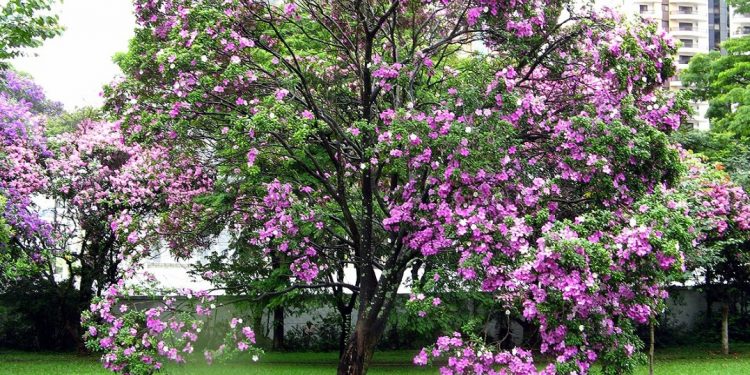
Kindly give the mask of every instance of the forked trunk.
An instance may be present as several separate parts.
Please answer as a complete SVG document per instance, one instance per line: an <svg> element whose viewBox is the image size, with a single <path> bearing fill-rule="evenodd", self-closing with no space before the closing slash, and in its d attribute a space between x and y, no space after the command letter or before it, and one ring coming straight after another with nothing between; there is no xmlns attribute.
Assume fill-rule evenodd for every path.
<svg viewBox="0 0 750 375"><path fill-rule="evenodd" d="M729 342L728 327L729 305L727 302L722 302L722 313L721 334L722 352L725 356L729 354Z"/></svg>
<svg viewBox="0 0 750 375"><path fill-rule="evenodd" d="M380 282L381 291L372 299L366 298L373 295L366 289L366 293L360 293L360 304L357 322L347 344L345 349L340 357L337 374L342 375L362 375L366 374L376 346L384 332L396 299L398 282L403 274L403 270L391 274Z"/></svg>

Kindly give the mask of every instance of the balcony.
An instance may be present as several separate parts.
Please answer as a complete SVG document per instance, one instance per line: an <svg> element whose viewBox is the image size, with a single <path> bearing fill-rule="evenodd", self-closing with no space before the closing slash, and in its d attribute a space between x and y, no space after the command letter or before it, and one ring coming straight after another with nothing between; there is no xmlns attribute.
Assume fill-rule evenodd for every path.
<svg viewBox="0 0 750 375"><path fill-rule="evenodd" d="M736 27L731 29L731 37L738 37L750 35L750 26L739 26L741 27Z"/></svg>
<svg viewBox="0 0 750 375"><path fill-rule="evenodd" d="M669 32L671 35L678 39L682 37L701 38L705 38L707 35L707 29L704 25L703 27L698 26L694 26L690 28L680 27L670 27Z"/></svg>
<svg viewBox="0 0 750 375"><path fill-rule="evenodd" d="M692 46L685 46L681 47L678 49L678 53L681 53L685 54L692 55L699 53L704 53L708 52L708 47L706 46L700 49L698 45L694 45Z"/></svg>
<svg viewBox="0 0 750 375"><path fill-rule="evenodd" d="M706 12L694 11L689 13L680 11L673 10L669 12L669 16L670 20L675 21L683 21L681 20L690 21L702 21L706 20L708 16Z"/></svg>
<svg viewBox="0 0 750 375"><path fill-rule="evenodd" d="M672 0L674 1L670 1L670 5L678 6L681 5L701 5L705 6L706 4L706 0L675 0L677 1Z"/></svg>

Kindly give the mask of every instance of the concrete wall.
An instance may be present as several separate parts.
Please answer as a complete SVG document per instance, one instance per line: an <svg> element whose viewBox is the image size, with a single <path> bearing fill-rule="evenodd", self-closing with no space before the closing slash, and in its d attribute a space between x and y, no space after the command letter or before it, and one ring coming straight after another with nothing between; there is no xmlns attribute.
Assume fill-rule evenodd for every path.
<svg viewBox="0 0 750 375"><path fill-rule="evenodd" d="M670 328L679 329L688 331L694 328L706 311L706 301L703 293L691 288L680 288L670 291L670 297L667 302L666 319L666 325ZM287 311L285 318L285 333L294 330L302 330L310 322L315 325L320 324L321 318L338 312L327 305L319 308L304 312ZM247 320L247 312L235 304L227 303L234 299L231 297L219 296L216 303L218 307L216 317L211 319L211 324L216 325L215 330L224 332L222 325L226 325L232 317L242 317ZM497 339L496 335L504 335L504 325L496 320L489 320L484 327L490 337ZM265 313L261 320L262 325L261 330L258 334L269 338L273 337L271 328L273 321L272 314ZM131 306L135 305L141 308L155 306L162 302L137 297L125 302ZM511 322L510 339L515 343L520 343L523 337L523 327L515 322ZM352 326L356 321L356 311L352 317ZM252 323L247 321L243 323L249 325Z"/></svg>

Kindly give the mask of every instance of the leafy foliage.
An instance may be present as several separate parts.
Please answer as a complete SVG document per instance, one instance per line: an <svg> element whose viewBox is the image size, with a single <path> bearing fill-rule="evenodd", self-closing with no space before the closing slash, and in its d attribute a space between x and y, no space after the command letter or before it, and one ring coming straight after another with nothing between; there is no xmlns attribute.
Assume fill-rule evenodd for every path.
<svg viewBox="0 0 750 375"><path fill-rule="evenodd" d="M23 54L23 48L32 48L41 46L44 40L60 35L64 29L59 24L59 19L57 15L51 13L52 7L58 0L7 0L0 4L0 68L8 68L8 64L3 61Z"/></svg>

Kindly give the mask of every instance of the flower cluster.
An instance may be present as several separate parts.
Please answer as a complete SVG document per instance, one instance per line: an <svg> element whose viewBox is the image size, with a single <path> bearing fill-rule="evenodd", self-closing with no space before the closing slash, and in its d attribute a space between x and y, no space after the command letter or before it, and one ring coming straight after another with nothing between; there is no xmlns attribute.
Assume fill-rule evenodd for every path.
<svg viewBox="0 0 750 375"><path fill-rule="evenodd" d="M152 374L162 369L164 359L178 363L185 363L194 351L197 342L208 321L217 308L215 297L204 291L183 290L171 291L158 288L152 277L141 285L130 285L122 280L111 286L91 304L90 310L83 314L82 323L86 331L85 336L87 348L103 353L102 360L104 367L114 372L136 375L143 374ZM242 320L233 318L228 328L224 343L214 350L204 350L204 356L209 363L219 356L226 356L240 352L261 353L255 346L255 334L250 327L241 326ZM145 297L146 305L134 300L134 296ZM125 272L132 278L136 276L132 269ZM211 329L222 329L216 326Z"/></svg>

